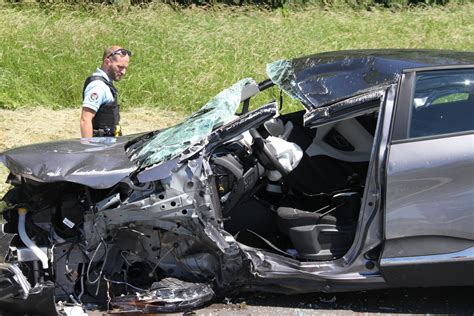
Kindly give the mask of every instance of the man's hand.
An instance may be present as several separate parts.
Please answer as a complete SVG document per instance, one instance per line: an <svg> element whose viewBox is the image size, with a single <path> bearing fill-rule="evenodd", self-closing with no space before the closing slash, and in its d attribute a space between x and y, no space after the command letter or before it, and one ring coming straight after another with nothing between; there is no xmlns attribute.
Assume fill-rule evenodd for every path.
<svg viewBox="0 0 474 316"><path fill-rule="evenodd" d="M83 106L82 110L80 122L81 136L83 138L89 138L93 137L93 132L92 119L95 117L96 113L95 111L89 108Z"/></svg>

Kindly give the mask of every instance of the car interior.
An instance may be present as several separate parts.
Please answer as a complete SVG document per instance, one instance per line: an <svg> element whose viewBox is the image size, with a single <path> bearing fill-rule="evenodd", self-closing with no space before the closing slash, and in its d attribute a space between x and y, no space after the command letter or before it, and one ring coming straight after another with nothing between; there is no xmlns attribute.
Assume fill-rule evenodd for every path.
<svg viewBox="0 0 474 316"><path fill-rule="evenodd" d="M220 147L215 150L211 159L214 166L215 181L221 202L225 230L232 234L237 241L245 245L266 250L303 261L322 261L335 259L344 255L351 246L354 239L371 153L378 116L378 108L355 117L313 128L303 126L303 111L282 115L251 131L254 140L249 152L242 143L234 142ZM262 147L270 136L277 137L298 145L303 152L302 158L294 169L289 172L281 171L283 176L276 181L265 177L265 172L281 169ZM260 170L258 165L263 166L264 170Z"/></svg>

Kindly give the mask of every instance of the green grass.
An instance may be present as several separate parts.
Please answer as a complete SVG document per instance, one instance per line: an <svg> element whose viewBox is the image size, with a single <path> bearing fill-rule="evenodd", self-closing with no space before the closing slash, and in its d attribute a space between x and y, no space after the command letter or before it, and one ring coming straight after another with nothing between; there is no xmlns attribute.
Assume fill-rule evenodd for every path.
<svg viewBox="0 0 474 316"><path fill-rule="evenodd" d="M343 9L324 10L316 6L290 10L260 10L255 7L232 8L228 7L205 9L192 8L179 10L163 4L145 8L95 7L89 8L57 6L44 8L4 5L0 7L0 107L7 108L41 105L53 108L76 107L80 106L83 80L99 65L103 47L116 42L134 52L127 76L118 85L122 105L128 108L135 106L148 106L187 112L198 108L221 89L244 77L254 77L257 81L265 79L265 64L274 60L293 57L331 50L373 48L426 48L474 50L474 3L462 5L454 5L410 8L396 11L375 8L370 11Z"/></svg>

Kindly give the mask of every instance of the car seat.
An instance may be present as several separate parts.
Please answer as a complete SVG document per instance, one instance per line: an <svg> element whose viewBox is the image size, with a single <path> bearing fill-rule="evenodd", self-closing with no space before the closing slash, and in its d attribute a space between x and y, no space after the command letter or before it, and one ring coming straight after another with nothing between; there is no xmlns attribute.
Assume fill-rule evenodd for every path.
<svg viewBox="0 0 474 316"><path fill-rule="evenodd" d="M279 228L282 233L288 236L300 258L311 260L329 260L342 256L350 247L354 238L356 225L360 208L360 194L356 192L337 193L331 197L329 204L316 210L304 210L283 206L279 207L277 210Z"/></svg>

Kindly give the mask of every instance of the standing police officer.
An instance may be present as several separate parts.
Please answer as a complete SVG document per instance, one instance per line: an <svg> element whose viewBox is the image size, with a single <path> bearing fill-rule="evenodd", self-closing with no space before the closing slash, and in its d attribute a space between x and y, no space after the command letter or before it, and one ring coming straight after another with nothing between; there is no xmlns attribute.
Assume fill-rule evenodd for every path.
<svg viewBox="0 0 474 316"><path fill-rule="evenodd" d="M119 46L111 46L104 51L102 65L91 76L86 79L83 89L83 103L80 124L82 138L109 136L121 136L119 106L117 96L117 90L113 85L113 81L119 81L125 75L129 62L129 57L131 57L131 52Z"/></svg>

